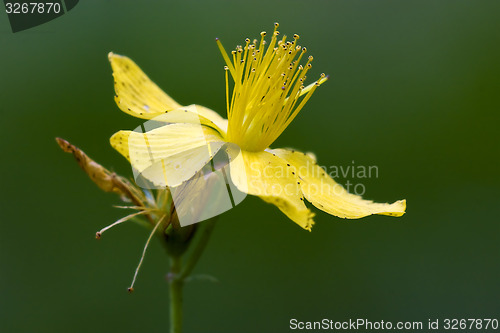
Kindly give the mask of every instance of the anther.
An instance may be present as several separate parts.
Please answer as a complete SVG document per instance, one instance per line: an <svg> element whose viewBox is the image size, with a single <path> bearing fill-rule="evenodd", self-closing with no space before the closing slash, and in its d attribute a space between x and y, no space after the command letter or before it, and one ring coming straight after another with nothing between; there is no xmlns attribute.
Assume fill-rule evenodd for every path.
<svg viewBox="0 0 500 333"><path fill-rule="evenodd" d="M250 39L248 38L246 38L245 41L248 45L250 43Z"/></svg>
<svg viewBox="0 0 500 333"><path fill-rule="evenodd" d="M100 233L102 232L96 232L96 239L100 239L102 234Z"/></svg>
<svg viewBox="0 0 500 333"><path fill-rule="evenodd" d="M279 27L279 23L277 22L274 23L275 28L278 28Z"/></svg>
<svg viewBox="0 0 500 333"><path fill-rule="evenodd" d="M228 71L227 70L230 68L228 66L224 66L224 70Z"/></svg>
<svg viewBox="0 0 500 333"><path fill-rule="evenodd" d="M306 47L303 47L302 50L303 53L307 52L307 51Z"/></svg>
<svg viewBox="0 0 500 333"><path fill-rule="evenodd" d="M134 292L134 288L132 287L130 287L126 290L130 293L133 293Z"/></svg>
<svg viewBox="0 0 500 333"><path fill-rule="evenodd" d="M264 31L263 31L259 34L263 37L266 36L266 32Z"/></svg>
<svg viewBox="0 0 500 333"><path fill-rule="evenodd" d="M296 41L297 40L300 38L298 34L294 34L293 37Z"/></svg>
<svg viewBox="0 0 500 333"><path fill-rule="evenodd" d="M312 55L308 57L308 60L312 61L313 60L313 56Z"/></svg>

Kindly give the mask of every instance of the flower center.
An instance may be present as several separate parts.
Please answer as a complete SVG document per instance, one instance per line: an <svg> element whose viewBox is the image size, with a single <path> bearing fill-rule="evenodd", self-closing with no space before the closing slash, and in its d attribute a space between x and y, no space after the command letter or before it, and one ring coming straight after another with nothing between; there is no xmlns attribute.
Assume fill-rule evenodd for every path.
<svg viewBox="0 0 500 333"><path fill-rule="evenodd" d="M217 38L217 43L226 63L226 96L228 119L229 123L227 137L229 141L238 144L242 149L250 151L261 151L270 146L281 134L302 109L317 87L328 79L324 74L315 82L304 88L303 84L306 78L306 74L311 67L313 57L309 56L307 63L303 66L299 64L307 49L297 45L298 35L293 35L293 41L287 41L285 36L278 40L277 22L269 46L265 48L265 40L266 32L261 32L261 40L252 42L247 37L245 46L238 46L232 52L232 61ZM234 86L230 97L229 90L228 71L234 80Z"/></svg>

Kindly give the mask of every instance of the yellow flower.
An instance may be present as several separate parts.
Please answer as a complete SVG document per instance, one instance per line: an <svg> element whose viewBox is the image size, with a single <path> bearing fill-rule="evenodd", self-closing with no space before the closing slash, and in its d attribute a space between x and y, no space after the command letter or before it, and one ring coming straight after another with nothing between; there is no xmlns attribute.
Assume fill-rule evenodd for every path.
<svg viewBox="0 0 500 333"><path fill-rule="evenodd" d="M227 120L214 111L198 105L184 107L178 104L147 77L133 61L126 57L109 53L115 81L116 102L120 109L133 116L148 120L154 119L166 124L140 133L131 131L120 131L111 137L111 145L129 160L136 171L143 172L148 181L165 186L178 186L198 172L227 142L239 148L238 157L229 163L231 179L240 191L261 197L265 201L275 205L292 220L306 230L311 230L314 214L305 204L304 199L325 212L343 218L359 218L374 214L400 216L405 213L406 203L404 199L391 204L375 203L348 192L338 184L318 165L313 153L302 153L289 149L271 149L270 145L275 141L299 113L318 86L329 78L323 74L312 84L303 86L313 58L309 56L305 65L299 64L307 50L296 44L300 36L294 35L292 41L287 41L285 36L280 39L276 24L268 47L265 40L266 33L262 31L260 41L245 39L245 46L238 46L229 56L217 38L217 44L225 60ZM169 181L159 179L150 171L152 156L155 161L161 160L162 173L169 172ZM229 74L235 83L230 94Z"/></svg>

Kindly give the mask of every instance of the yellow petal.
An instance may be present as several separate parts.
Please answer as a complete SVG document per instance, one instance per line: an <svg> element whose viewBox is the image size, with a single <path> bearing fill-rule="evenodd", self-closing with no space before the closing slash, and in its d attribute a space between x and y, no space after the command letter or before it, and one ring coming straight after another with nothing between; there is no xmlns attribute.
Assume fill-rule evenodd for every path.
<svg viewBox="0 0 500 333"><path fill-rule="evenodd" d="M184 106L174 110L168 111L158 115L150 120L148 121L166 123L186 123L202 125L213 128L223 137L225 136L227 127L227 120L217 115L217 113L209 109L202 106L192 104L194 105ZM149 124L147 122L143 124Z"/></svg>
<svg viewBox="0 0 500 333"><path fill-rule="evenodd" d="M113 135L110 140L113 147L128 159L137 173L155 185L155 187L176 186L189 179L205 165L210 161L210 160L225 143L217 131L209 127L190 123L175 123L166 125L147 131L120 131Z"/></svg>
<svg viewBox="0 0 500 333"><path fill-rule="evenodd" d="M150 119L166 111L175 109L181 106L164 92L152 81L148 77L130 58L109 52L108 56L113 71L115 90L115 100L119 108L123 111L133 116L145 119Z"/></svg>
<svg viewBox="0 0 500 333"><path fill-rule="evenodd" d="M128 57L115 54L111 52L108 56L113 70L115 89L115 100L119 108L123 111L135 117L146 119L152 119L165 113L165 112L181 108L181 106L176 102L147 77L147 75ZM227 132L227 127L228 121L222 117L216 112L208 108L198 105L191 105L186 107L189 112L193 112L209 120L221 129L224 134Z"/></svg>
<svg viewBox="0 0 500 333"><path fill-rule="evenodd" d="M304 204L304 200L298 179L291 171L284 160L265 151L257 152L250 152L241 150L236 158L231 157L230 169L231 179L240 191L261 197L264 201L274 204L287 216L303 228L310 231L314 223L313 219L314 215Z"/></svg>
<svg viewBox="0 0 500 333"><path fill-rule="evenodd" d="M406 205L406 201L402 199L391 204L385 203L375 203L372 201L363 199L359 196L347 192L341 185L337 183L319 166L318 166L313 158L307 154L285 149L275 149L270 151L288 162L301 180L301 187L305 197L309 201L318 208L330 214L343 218L348 218L353 219L375 214L395 216L401 216L405 213Z"/></svg>
<svg viewBox="0 0 500 333"><path fill-rule="evenodd" d="M214 123L221 131L221 134L225 135L226 132L227 134L228 120L222 117L216 112L206 107L199 105L193 105L188 107L195 110L193 111L192 111Z"/></svg>

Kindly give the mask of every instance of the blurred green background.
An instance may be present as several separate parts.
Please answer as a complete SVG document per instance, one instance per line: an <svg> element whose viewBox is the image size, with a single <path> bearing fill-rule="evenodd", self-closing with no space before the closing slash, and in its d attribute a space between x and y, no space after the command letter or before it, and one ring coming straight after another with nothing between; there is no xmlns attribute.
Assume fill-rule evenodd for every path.
<svg viewBox="0 0 500 333"><path fill-rule="evenodd" d="M114 103L112 77L106 54L111 51L132 57L152 79L181 104L199 103L225 114L224 64L213 38L220 37L227 50L279 22L282 34L297 33L315 59L311 78L325 71L332 79L319 89L303 111L274 145L315 152L321 165L377 165L380 177L360 180L366 187L365 197L383 202L407 198L407 214L399 219L377 216L347 222L318 211L312 234L303 230L270 205L250 196L240 206L222 215L196 273L213 275L219 282L191 281L185 288L185 332L288 332L290 318L306 321L329 319L411 320L427 322L427 318L500 318L499 170L500 78L500 1L336 1L183 1L81 1L70 13L39 27L12 34L5 13L0 13L0 107L2 126L0 269L0 332L165 332L168 325L167 259L161 245L155 240L147 255L133 295L126 292L149 231L130 222L112 230L99 242L94 239L94 232L123 216L123 211L110 207L120 201L113 195L101 192L78 167L71 156L62 152L53 140L57 135L71 141L100 163L124 175L131 176L129 164L109 146L109 137L118 129L133 129L141 122L121 112Z"/></svg>

